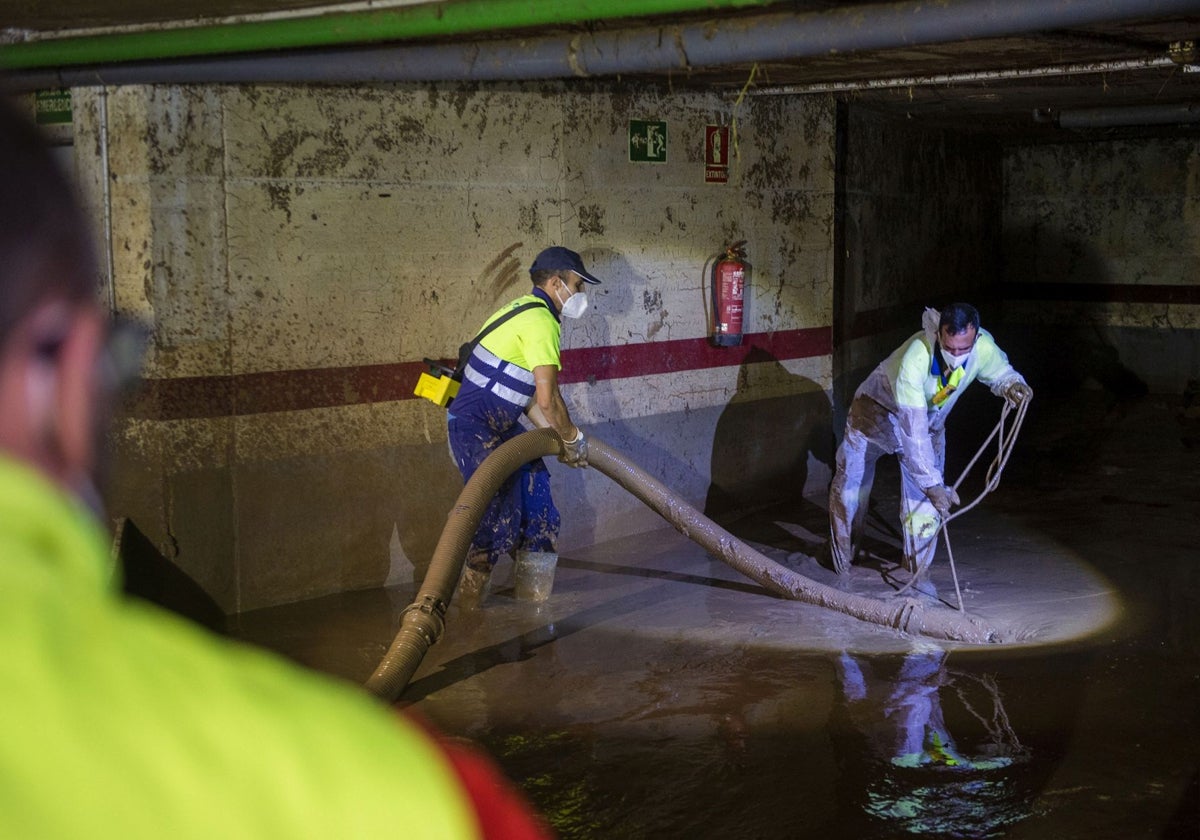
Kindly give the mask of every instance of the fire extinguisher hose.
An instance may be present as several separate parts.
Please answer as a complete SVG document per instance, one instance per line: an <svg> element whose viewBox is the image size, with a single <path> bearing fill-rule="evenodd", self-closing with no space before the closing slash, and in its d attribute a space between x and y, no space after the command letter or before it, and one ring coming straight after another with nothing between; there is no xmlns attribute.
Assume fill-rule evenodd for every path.
<svg viewBox="0 0 1200 840"><path fill-rule="evenodd" d="M588 437L588 465L609 477L718 559L780 597L821 606L908 634L968 644L992 644L1009 641L1006 631L962 612L908 598L884 600L839 590L787 569L725 531L636 465L594 437ZM450 512L424 580L413 603L404 611L398 633L365 687L389 703L396 700L405 689L427 651L444 632L444 617L470 544L488 503L508 476L530 460L561 453L562 442L551 429L540 429L524 433L498 447L470 478Z"/></svg>

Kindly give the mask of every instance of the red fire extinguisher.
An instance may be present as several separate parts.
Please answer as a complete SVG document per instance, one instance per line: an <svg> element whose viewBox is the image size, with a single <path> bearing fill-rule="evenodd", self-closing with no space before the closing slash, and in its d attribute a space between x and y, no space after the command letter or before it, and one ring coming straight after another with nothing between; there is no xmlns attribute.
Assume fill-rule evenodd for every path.
<svg viewBox="0 0 1200 840"><path fill-rule="evenodd" d="M745 239L726 247L724 256L714 264L712 276L713 333L711 342L717 346L736 346L741 344L743 331L744 294L750 268L744 249Z"/></svg>

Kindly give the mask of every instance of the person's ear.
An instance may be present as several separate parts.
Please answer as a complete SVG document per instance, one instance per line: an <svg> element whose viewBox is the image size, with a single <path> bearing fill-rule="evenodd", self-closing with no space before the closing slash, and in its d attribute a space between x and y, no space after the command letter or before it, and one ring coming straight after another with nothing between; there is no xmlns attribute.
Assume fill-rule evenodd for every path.
<svg viewBox="0 0 1200 840"><path fill-rule="evenodd" d="M73 315L70 329L60 351L55 407L60 455L71 474L90 474L95 465L97 454L96 423L101 410L99 402L103 398L100 363L104 345L105 327L103 317L91 308L77 310Z"/></svg>
<svg viewBox="0 0 1200 840"><path fill-rule="evenodd" d="M70 309L64 302L54 301L39 305L23 319L14 330L6 350L6 356L19 385L19 391L6 395L23 418L24 441L16 441L37 459L41 467L58 474L57 464L59 451L57 421L60 379L59 368L62 349L70 328Z"/></svg>
<svg viewBox="0 0 1200 840"><path fill-rule="evenodd" d="M23 403L18 412L26 419L17 426L10 426L8 445L17 453L23 453L64 485L72 486L92 470L96 455L95 429L100 391L98 363L103 349L104 319L94 308L55 301L43 304L33 311L14 332L6 353L10 368L19 379L20 389L5 398Z"/></svg>
<svg viewBox="0 0 1200 840"><path fill-rule="evenodd" d="M54 446L58 380L57 349L47 344L33 344L24 358L24 391L23 396L30 429L34 434L39 445L44 448Z"/></svg>

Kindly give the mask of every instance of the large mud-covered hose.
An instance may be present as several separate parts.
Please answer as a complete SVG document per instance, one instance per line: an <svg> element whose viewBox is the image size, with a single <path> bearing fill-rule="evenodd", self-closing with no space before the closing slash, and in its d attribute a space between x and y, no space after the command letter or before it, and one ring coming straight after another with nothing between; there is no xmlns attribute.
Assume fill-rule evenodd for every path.
<svg viewBox="0 0 1200 840"><path fill-rule="evenodd" d="M665 486L601 442L589 437L589 464L615 481L658 513L684 535L736 570L783 597L829 608L866 621L897 629L906 633L945 640L977 644L987 644L1005 641L1005 634L1001 630L975 618L940 607L929 607L915 600L880 599L847 592L820 583L780 565L722 529L689 504L680 500Z"/></svg>
<svg viewBox="0 0 1200 840"><path fill-rule="evenodd" d="M884 600L847 592L819 583L780 565L728 533L638 467L596 438L588 437L588 465L617 482L687 537L733 568L781 597L822 606L909 634L972 644L987 644L1007 641L1004 631L965 614L942 607L928 606L910 598ZM530 460L560 453L560 440L551 429L528 431L497 448L470 478L456 502L434 552L430 568L413 604L404 611L400 630L366 686L383 699L394 702L407 685L429 647L435 643L444 629L444 616L471 541L488 503L508 476Z"/></svg>
<svg viewBox="0 0 1200 840"><path fill-rule="evenodd" d="M462 565L486 508L505 480L523 465L537 458L558 454L561 450L561 440L552 429L540 429L521 434L500 446L487 457L467 482L450 512L433 554L430 566L414 601L403 613L400 628L389 649L366 684L369 691L390 702L398 698L419 666L425 653L443 633L446 608L458 581Z"/></svg>

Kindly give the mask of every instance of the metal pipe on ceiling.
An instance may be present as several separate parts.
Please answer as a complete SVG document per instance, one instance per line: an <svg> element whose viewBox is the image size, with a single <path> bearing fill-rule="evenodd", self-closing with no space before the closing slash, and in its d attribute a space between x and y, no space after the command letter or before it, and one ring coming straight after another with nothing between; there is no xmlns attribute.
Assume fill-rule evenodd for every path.
<svg viewBox="0 0 1200 840"><path fill-rule="evenodd" d="M597 21L769 5L779 0L571 0L457 0L279 18L266 18L181 27L175 26L33 39L0 46L0 69L25 70L114 64L215 55L228 55L279 50L347 46L426 38L440 38L554 26L574 25Z"/></svg>
<svg viewBox="0 0 1200 840"><path fill-rule="evenodd" d="M418 44L321 50L300 50L205 59L153 61L33 70L10 75L9 82L21 89L107 84L200 83L341 83L530 80L597 77L636 73L682 72L700 67L782 61L860 51L893 49L1160 17L1200 11L1200 0L948 0L938 3L906 1L800 13L766 13L750 17L672 25L467 43ZM467 6L485 6L493 0L468 0ZM696 0L697 9L707 4Z"/></svg>
<svg viewBox="0 0 1200 840"><path fill-rule="evenodd" d="M747 91L750 96L805 95L966 84L978 84L999 81L1016 81L1030 79L1056 78L1078 75L1092 75L1180 67L1178 63L1168 56L1152 58L1121 60L987 71L980 71L882 78L843 82L821 82L809 84L766 86ZM1184 65L1185 73L1189 65Z"/></svg>
<svg viewBox="0 0 1200 840"><path fill-rule="evenodd" d="M1059 127L1071 129L1087 129L1132 126L1183 124L1200 122L1200 103L1168 105L1164 104L1119 107L1104 107L1063 110L1057 113L1056 119Z"/></svg>

